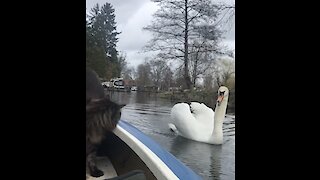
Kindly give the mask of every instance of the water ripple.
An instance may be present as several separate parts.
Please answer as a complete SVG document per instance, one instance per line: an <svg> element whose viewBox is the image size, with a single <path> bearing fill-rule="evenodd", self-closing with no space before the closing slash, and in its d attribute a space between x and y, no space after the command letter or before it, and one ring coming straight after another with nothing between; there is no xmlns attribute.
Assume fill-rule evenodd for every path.
<svg viewBox="0 0 320 180"><path fill-rule="evenodd" d="M235 179L235 116L230 115L226 115L223 125L224 139L224 145L212 145L198 142L183 138L184 137L177 136L168 129L168 123L171 122L170 113L171 109L174 104L168 101L151 96L137 93L128 94L114 94L113 97L116 97L115 101L127 104L122 110L122 114L121 119L130 123L149 136L171 153L201 176L205 180L231 180Z"/></svg>

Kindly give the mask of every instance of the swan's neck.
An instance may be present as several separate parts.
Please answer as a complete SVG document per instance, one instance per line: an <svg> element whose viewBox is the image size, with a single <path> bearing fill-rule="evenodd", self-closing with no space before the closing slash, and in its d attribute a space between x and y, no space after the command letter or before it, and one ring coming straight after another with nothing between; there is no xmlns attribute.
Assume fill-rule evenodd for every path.
<svg viewBox="0 0 320 180"><path fill-rule="evenodd" d="M223 122L225 118L227 104L225 100L224 102L222 102L220 106L216 106L215 110L214 119L214 128L212 134L212 140L214 144L222 144L223 142Z"/></svg>

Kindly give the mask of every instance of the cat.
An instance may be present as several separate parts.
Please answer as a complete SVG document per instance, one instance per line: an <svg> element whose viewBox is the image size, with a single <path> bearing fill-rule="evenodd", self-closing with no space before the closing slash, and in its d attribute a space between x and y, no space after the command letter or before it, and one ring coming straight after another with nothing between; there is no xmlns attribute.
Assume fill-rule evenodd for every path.
<svg viewBox="0 0 320 180"><path fill-rule="evenodd" d="M100 170L96 165L96 152L98 146L104 138L107 131L112 131L116 126L121 116L121 108L126 105L120 105L110 100L110 97L105 95L103 87L97 75L92 69L88 68L86 70L86 162L87 170L91 176L95 177L99 177L104 175L103 171Z"/></svg>

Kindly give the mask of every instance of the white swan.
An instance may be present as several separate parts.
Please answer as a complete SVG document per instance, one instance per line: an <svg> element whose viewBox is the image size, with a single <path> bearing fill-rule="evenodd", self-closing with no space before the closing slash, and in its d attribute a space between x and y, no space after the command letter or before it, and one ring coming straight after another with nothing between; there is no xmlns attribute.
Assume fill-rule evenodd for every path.
<svg viewBox="0 0 320 180"><path fill-rule="evenodd" d="M228 100L229 91L227 87L221 86L218 91L218 95L216 107L215 112L204 104L196 102L191 102L190 105L186 103L181 103L175 104L171 110L171 117L173 121L173 124L170 123L168 124L170 129L175 132L179 135L189 139L201 142L212 144L223 144L223 128L222 130L223 122L225 117Z"/></svg>

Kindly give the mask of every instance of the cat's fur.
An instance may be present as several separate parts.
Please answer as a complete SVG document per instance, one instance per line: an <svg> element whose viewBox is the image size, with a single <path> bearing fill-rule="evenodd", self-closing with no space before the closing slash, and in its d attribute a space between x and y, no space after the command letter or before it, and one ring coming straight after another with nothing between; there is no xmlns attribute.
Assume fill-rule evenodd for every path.
<svg viewBox="0 0 320 180"><path fill-rule="evenodd" d="M121 116L121 108L125 105L119 105L111 101L108 96L105 96L104 89L97 75L94 71L87 67L86 72L86 156L87 170L91 176L95 177L99 177L105 174L97 168L95 161L96 151L98 146L103 139L107 131L112 131L116 126Z"/></svg>

